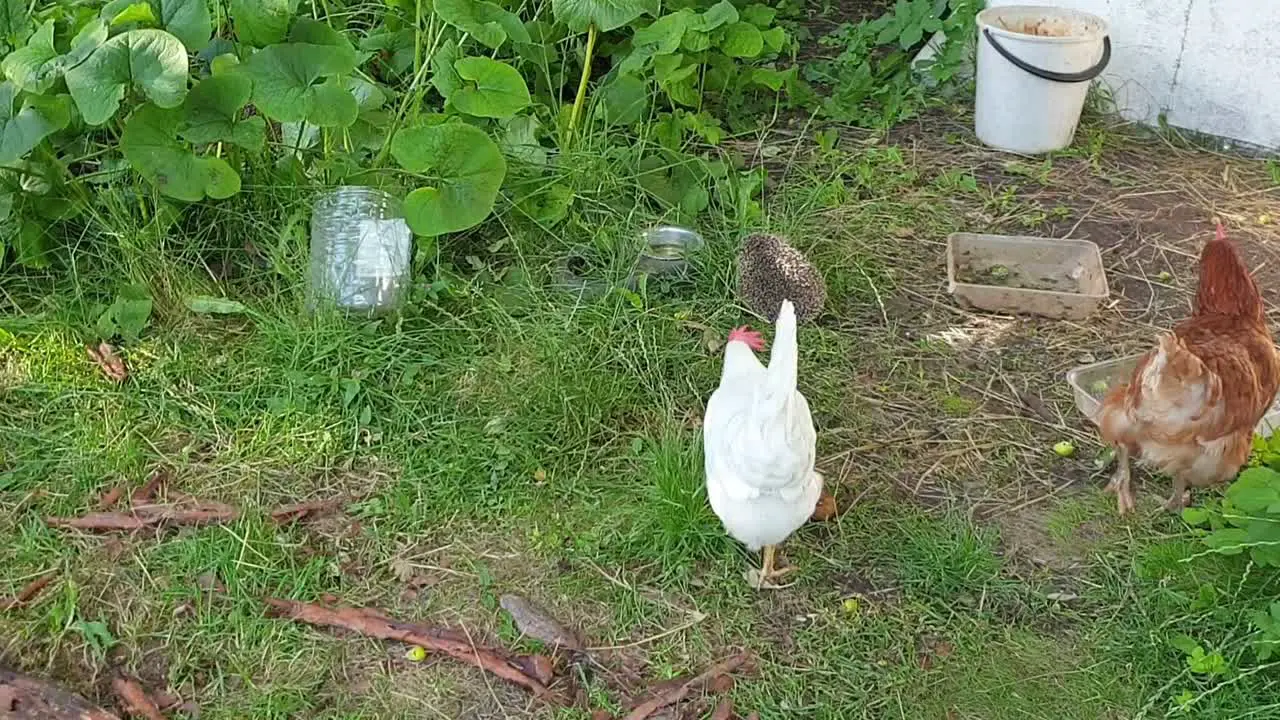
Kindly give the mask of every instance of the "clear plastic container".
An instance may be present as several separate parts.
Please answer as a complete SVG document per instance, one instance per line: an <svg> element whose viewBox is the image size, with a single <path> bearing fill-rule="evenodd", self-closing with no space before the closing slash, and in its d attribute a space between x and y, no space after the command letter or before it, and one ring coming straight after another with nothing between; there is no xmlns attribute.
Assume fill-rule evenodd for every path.
<svg viewBox="0 0 1280 720"><path fill-rule="evenodd" d="M953 233L947 240L947 267L949 291L962 306L993 312L1037 315L1050 318L1080 320L1087 317L1109 298L1109 290L1099 248L1090 241L965 233Z"/></svg>
<svg viewBox="0 0 1280 720"><path fill-rule="evenodd" d="M1142 355L1138 354L1080 366L1069 371L1066 378L1073 391L1077 407L1086 417L1093 418L1101 404L1103 398L1112 387L1129 382ZM1279 397L1255 427L1255 433L1268 437L1280 427L1280 399Z"/></svg>
<svg viewBox="0 0 1280 720"><path fill-rule="evenodd" d="M315 202L311 223L310 261L307 306L310 311L326 306L363 313L378 314L399 308L407 297L411 282L412 234L404 220L400 202L389 194L373 188L357 186L341 186L320 196Z"/></svg>

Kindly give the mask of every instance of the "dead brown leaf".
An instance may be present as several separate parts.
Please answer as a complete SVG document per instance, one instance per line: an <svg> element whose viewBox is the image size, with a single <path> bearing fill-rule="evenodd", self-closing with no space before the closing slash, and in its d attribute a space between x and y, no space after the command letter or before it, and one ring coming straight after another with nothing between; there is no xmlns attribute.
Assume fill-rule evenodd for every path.
<svg viewBox="0 0 1280 720"><path fill-rule="evenodd" d="M122 358L117 355L114 347L106 342L102 342L95 348L91 346L87 347L87 352L90 358L102 371L105 376L110 380L117 383L122 383L128 378L128 371Z"/></svg>
<svg viewBox="0 0 1280 720"><path fill-rule="evenodd" d="M100 497L98 507L101 510L106 510L114 506L120 499L123 495L123 487L116 486L111 488Z"/></svg>
<svg viewBox="0 0 1280 720"><path fill-rule="evenodd" d="M710 720L730 720L733 716L733 705L732 700L726 698L717 705L711 716Z"/></svg>
<svg viewBox="0 0 1280 720"><path fill-rule="evenodd" d="M926 636L918 642L917 659L918 666L923 670L929 670L934 666L936 660L947 659L954 651L954 646L946 640L931 636Z"/></svg>
<svg viewBox="0 0 1280 720"><path fill-rule="evenodd" d="M166 720L154 701L136 680L120 674L112 680L112 687L117 696L123 701L126 712L135 717L145 720Z"/></svg>
<svg viewBox="0 0 1280 720"><path fill-rule="evenodd" d="M153 470L146 483L134 491L131 496L131 504L135 506L144 505L152 503L160 490L170 482L170 474L167 468L162 467Z"/></svg>
<svg viewBox="0 0 1280 720"><path fill-rule="evenodd" d="M724 694L732 691L735 684L734 679L729 675L719 675L711 680L708 686L709 693L718 694Z"/></svg>
<svg viewBox="0 0 1280 720"><path fill-rule="evenodd" d="M535 678L544 685L550 685L554 677L554 664L551 658L541 654L515 657L515 661L525 673Z"/></svg>
<svg viewBox="0 0 1280 720"><path fill-rule="evenodd" d="M511 594L506 594L500 597L500 606L510 614L517 629L525 635L551 647L573 651L581 651L584 645L578 634L555 619L552 615L522 596Z"/></svg>
<svg viewBox="0 0 1280 720"><path fill-rule="evenodd" d="M344 496L315 500L281 506L270 513L271 519L278 524L287 524L312 519L338 511L349 502L349 498Z"/></svg>
<svg viewBox="0 0 1280 720"><path fill-rule="evenodd" d="M55 579L57 575L52 571L31 581L26 585L12 598L0 599L0 611L5 611L25 606L37 597L43 589Z"/></svg>

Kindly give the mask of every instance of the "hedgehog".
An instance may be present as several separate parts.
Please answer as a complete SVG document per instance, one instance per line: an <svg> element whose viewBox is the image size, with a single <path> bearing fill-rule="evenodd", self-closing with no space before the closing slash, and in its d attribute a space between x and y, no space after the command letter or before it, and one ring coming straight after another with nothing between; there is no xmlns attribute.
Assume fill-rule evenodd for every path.
<svg viewBox="0 0 1280 720"><path fill-rule="evenodd" d="M802 323L818 317L822 312L826 297L826 287L822 275L803 255L785 240L774 235L756 234L746 238L738 257L738 292L749 309L775 323L783 299L791 300L795 306L798 321Z"/></svg>

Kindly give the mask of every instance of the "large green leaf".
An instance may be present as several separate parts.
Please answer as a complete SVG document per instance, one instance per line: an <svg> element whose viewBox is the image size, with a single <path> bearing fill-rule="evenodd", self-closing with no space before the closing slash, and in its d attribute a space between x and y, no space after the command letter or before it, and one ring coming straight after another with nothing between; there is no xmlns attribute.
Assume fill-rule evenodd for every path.
<svg viewBox="0 0 1280 720"><path fill-rule="evenodd" d="M162 194L182 201L195 202L207 197L218 199L230 197L240 191L240 179L237 173L221 158L196 156L177 139L177 131L182 118L182 111L178 109L164 109L152 104L146 104L135 110L126 123L120 141L120 149L132 167L156 186Z"/></svg>
<svg viewBox="0 0 1280 720"><path fill-rule="evenodd" d="M458 58L458 46L452 39L446 39L440 45L431 58L432 73L431 82L439 94L447 100L463 86L463 80L454 68L454 64Z"/></svg>
<svg viewBox="0 0 1280 720"><path fill-rule="evenodd" d="M538 139L539 120L531 115L524 115L511 118L505 124L505 131L501 140L501 147L507 156L522 161L531 165L544 166L547 162L547 152Z"/></svg>
<svg viewBox="0 0 1280 720"><path fill-rule="evenodd" d="M185 125L180 132L182 138L194 144L208 144L220 142L228 142L252 151L262 150L265 139L265 120L259 115L241 119L241 111L249 101L252 89L252 82L245 74L233 71L212 76L201 81L190 90L183 105L183 117Z"/></svg>
<svg viewBox="0 0 1280 720"><path fill-rule="evenodd" d="M707 190L708 176L705 166L701 160L684 158L674 154L663 153L646 157L641 161L638 181L642 188L678 211L680 219L689 219L703 211L709 205L709 194Z"/></svg>
<svg viewBox="0 0 1280 720"><path fill-rule="evenodd" d="M248 313L248 307L237 301L229 299L203 295L194 295L186 298L185 303L191 311L200 314L244 314Z"/></svg>
<svg viewBox="0 0 1280 720"><path fill-rule="evenodd" d="M299 0L230 0L230 11L235 23L236 35L241 42L258 47L262 47L282 41L285 37L291 19L296 11Z"/></svg>
<svg viewBox="0 0 1280 720"><path fill-rule="evenodd" d="M112 304L98 317L97 329L102 339L110 339L118 335L127 340L136 340L148 324L153 308L153 300L149 290L144 285L126 285L116 295Z"/></svg>
<svg viewBox="0 0 1280 720"><path fill-rule="evenodd" d="M67 126L71 115L69 107L55 98L44 98L37 96L31 98L15 113L15 107L19 92L15 85L4 80L0 85L0 165L8 165L19 160L32 150L46 137Z"/></svg>
<svg viewBox="0 0 1280 720"><path fill-rule="evenodd" d="M321 127L348 127L355 123L360 111L358 102L344 78L333 75L314 88L314 103L312 111L308 116L308 121Z"/></svg>
<svg viewBox="0 0 1280 720"><path fill-rule="evenodd" d="M345 34L334 29L325 23L308 18L300 18L294 24L288 36L289 42L334 47L345 56L350 56L355 63L356 59L355 48Z"/></svg>
<svg viewBox="0 0 1280 720"><path fill-rule="evenodd" d="M654 72L659 84L674 102L693 108L699 104L700 96L697 86L697 71L699 66L696 61L686 63L686 58L682 55L664 55L654 58Z"/></svg>
<svg viewBox="0 0 1280 720"><path fill-rule="evenodd" d="M762 30L766 29L772 26L777 16L777 10L766 5L756 3L747 7L741 12L741 18L745 21L750 22Z"/></svg>
<svg viewBox="0 0 1280 720"><path fill-rule="evenodd" d="M1244 470L1227 490L1227 497L1235 508L1248 515L1258 516L1272 513L1280 514L1280 473L1266 467L1254 467Z"/></svg>
<svg viewBox="0 0 1280 720"><path fill-rule="evenodd" d="M1248 542L1252 559L1261 566L1280 567L1280 521L1272 514L1269 517L1251 522L1248 529Z"/></svg>
<svg viewBox="0 0 1280 720"><path fill-rule="evenodd" d="M51 263L50 259L49 226L44 223L20 220L13 236L10 240L15 250L15 258L18 263L25 266L38 269L49 267Z"/></svg>
<svg viewBox="0 0 1280 720"><path fill-rule="evenodd" d="M527 43L532 39L518 16L502 7L486 0L435 0L433 5L434 11L444 22L470 35L483 44L492 49L497 49L509 38L516 42Z"/></svg>
<svg viewBox="0 0 1280 720"><path fill-rule="evenodd" d="M152 29L141 29L129 31L109 39L95 50L83 63L67 71L65 76L68 88L86 122L91 125L100 125L115 115L128 87L135 87L160 108L174 108L182 103L187 90L188 60L186 50L180 41L168 32Z"/></svg>
<svg viewBox="0 0 1280 720"><path fill-rule="evenodd" d="M739 18L739 14L735 6L728 0L721 0L702 14L700 31L709 32L725 25L737 22Z"/></svg>
<svg viewBox="0 0 1280 720"><path fill-rule="evenodd" d="M391 152L398 163L407 171L428 176L433 184L412 191L405 200L406 222L419 235L431 237L467 229L480 223L491 213L506 172L506 163L496 143L480 129L459 122L444 125L416 126L398 131L392 140Z"/></svg>
<svg viewBox="0 0 1280 720"><path fill-rule="evenodd" d="M611 125L629 125L638 121L647 109L650 94L647 82L637 76L629 74L620 74L599 91L597 98L607 123Z"/></svg>
<svg viewBox="0 0 1280 720"><path fill-rule="evenodd" d="M28 40L26 45L8 54L0 63L0 72L21 89L27 92L41 94L49 90L57 80L63 76L67 70L80 64L94 52L107 38L109 32L106 23L93 19L73 38L70 51L60 56L54 45L55 22L51 20L44 23Z"/></svg>
<svg viewBox="0 0 1280 720"><path fill-rule="evenodd" d="M316 124L339 125L354 122L358 109L355 99L349 92L339 93L322 80L344 76L354 70L357 60L354 50L326 45L303 43L288 43L269 46L255 53L244 66L253 80L253 102L258 109L270 118L283 122L309 121ZM323 107L321 103L336 103L337 107Z"/></svg>
<svg viewBox="0 0 1280 720"><path fill-rule="evenodd" d="M764 50L764 39L760 30L750 23L738 22L724 26L723 36L719 44L721 50L727 56L736 58L751 59L758 57Z"/></svg>
<svg viewBox="0 0 1280 720"><path fill-rule="evenodd" d="M209 44L213 30L213 24L207 0L153 0L159 7L159 21L162 27L179 39L190 52L198 52Z"/></svg>
<svg viewBox="0 0 1280 720"><path fill-rule="evenodd" d="M788 40L788 36L785 30L780 27L774 27L762 32L762 40L771 53L779 53L786 48Z"/></svg>
<svg viewBox="0 0 1280 720"><path fill-rule="evenodd" d="M548 21L534 20L525 23L524 27L530 37L530 41L513 43L519 57L530 63L542 72L547 72L561 61L560 45L565 33L565 27Z"/></svg>
<svg viewBox="0 0 1280 720"><path fill-rule="evenodd" d="M0 0L0 38L13 38L20 39L27 33L31 26L31 15L28 11L28 0ZM0 252L0 258L4 254Z"/></svg>
<svg viewBox="0 0 1280 720"><path fill-rule="evenodd" d="M643 14L657 15L660 7L659 0L552 0L552 10L555 18L576 32L586 31L591 24L602 32L607 32L629 24Z"/></svg>
<svg viewBox="0 0 1280 720"><path fill-rule="evenodd" d="M51 71L51 64L58 56L53 39L55 28L55 21L49 20L42 24L38 30L28 39L26 45L11 52L0 63L0 69L8 79L20 88L30 92L41 93L49 89L56 80Z"/></svg>
<svg viewBox="0 0 1280 720"><path fill-rule="evenodd" d="M564 220L575 197L571 188L558 184L553 184L532 195L521 199L517 203L517 207L536 223L546 226L554 225Z"/></svg>
<svg viewBox="0 0 1280 720"><path fill-rule="evenodd" d="M520 73L510 65L483 57L465 57L454 62L454 68L465 83L448 98L459 112L478 117L499 118L510 118L531 103L530 94Z"/></svg>
<svg viewBox="0 0 1280 720"><path fill-rule="evenodd" d="M101 18L113 27L135 24L141 24L145 26L155 26L158 22L158 17L152 5L144 0L113 0L104 6L100 14Z"/></svg>
<svg viewBox="0 0 1280 720"><path fill-rule="evenodd" d="M667 54L676 52L679 48L685 32L692 28L701 28L699 16L691 10L683 9L658 18L650 25L635 32L632 41L632 47L653 46L656 53Z"/></svg>

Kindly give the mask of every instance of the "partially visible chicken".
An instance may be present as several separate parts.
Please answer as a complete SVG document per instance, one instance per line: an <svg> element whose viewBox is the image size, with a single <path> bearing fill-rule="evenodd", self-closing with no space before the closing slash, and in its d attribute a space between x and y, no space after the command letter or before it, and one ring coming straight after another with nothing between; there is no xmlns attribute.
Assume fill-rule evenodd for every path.
<svg viewBox="0 0 1280 720"><path fill-rule="evenodd" d="M765 349L762 336L744 326L729 333L720 384L708 402L703 427L707 489L711 506L729 534L753 551L764 549L762 570L748 574L756 588L778 587L771 582L791 569L775 569L775 549L812 515L822 489L822 477L815 469L816 435L807 401L797 389L798 353L795 306L783 300L777 321L774 343L767 369L756 358L754 352Z"/></svg>
<svg viewBox="0 0 1280 720"><path fill-rule="evenodd" d="M1220 224L1215 238L1207 243L1201 254L1199 283L1192 316L1159 338L1159 346L1142 356L1129 383L1114 388L1105 398L1095 418L1103 439L1117 447L1117 471L1107 490L1116 493L1121 515L1135 508L1128 461L1131 454L1173 478L1173 492L1165 507L1174 511L1188 503L1187 485L1202 486L1231 480L1248 458L1254 426L1269 409L1280 386L1280 361L1264 313L1261 296L1247 268Z"/></svg>

